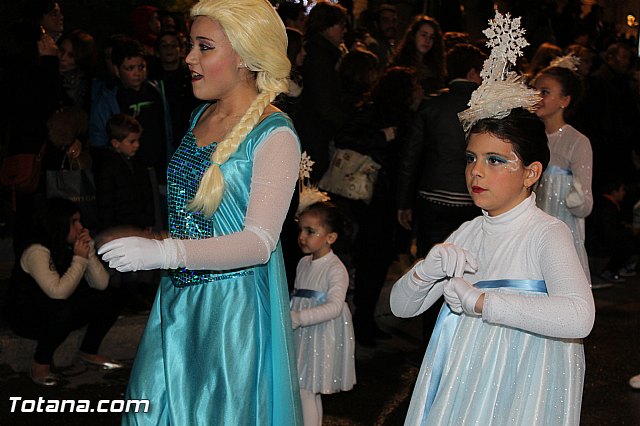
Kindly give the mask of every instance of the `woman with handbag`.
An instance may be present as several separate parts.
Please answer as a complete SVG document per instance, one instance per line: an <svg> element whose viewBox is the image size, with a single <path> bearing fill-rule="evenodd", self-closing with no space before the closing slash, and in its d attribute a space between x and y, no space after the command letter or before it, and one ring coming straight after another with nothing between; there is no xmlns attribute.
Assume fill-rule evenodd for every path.
<svg viewBox="0 0 640 426"><path fill-rule="evenodd" d="M340 193L348 198L348 205L357 223L357 233L354 244L354 266L356 271L354 303L356 307L354 322L356 339L361 345L372 347L376 345L376 338L389 338L375 323L374 314L379 294L386 278L387 271L395 256L395 239L396 222L393 198L396 158L407 127L423 95L414 70L403 67L393 67L386 72L374 86L368 99L352 115L335 138L337 150L328 173L333 174L338 166L335 156L343 156L342 163L346 159L357 159L365 164L343 182L324 187L321 180L320 187L334 193ZM368 178L360 175L369 173L378 168L376 183L360 186L360 191L344 191L349 179ZM344 157L345 149L355 153Z"/></svg>

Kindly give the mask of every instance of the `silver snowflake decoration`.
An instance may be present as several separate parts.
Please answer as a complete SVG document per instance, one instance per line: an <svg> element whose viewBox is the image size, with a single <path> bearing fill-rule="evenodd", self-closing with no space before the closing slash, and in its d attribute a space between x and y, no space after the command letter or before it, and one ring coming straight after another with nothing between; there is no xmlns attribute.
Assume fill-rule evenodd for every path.
<svg viewBox="0 0 640 426"><path fill-rule="evenodd" d="M522 48L528 46L529 44L524 37L525 30L520 27L521 18L519 17L512 20L509 13L503 15L496 11L496 14L493 20L489 20L489 27L483 32L488 39L487 46L495 50L496 55L507 59L511 64L515 65L517 58L522 55Z"/></svg>
<svg viewBox="0 0 640 426"><path fill-rule="evenodd" d="M301 156L300 167L300 172L299 170L301 180L305 178L309 179L310 178L310 174L312 170L312 167L315 162L311 160L311 157L307 155L306 151L304 151Z"/></svg>
<svg viewBox="0 0 640 426"><path fill-rule="evenodd" d="M523 108L532 112L541 98L536 90L527 86L519 75L509 69L509 64L515 65L517 58L522 55L522 48L529 44L523 37L525 30L519 27L521 18L512 19L509 13L503 15L496 11L495 19L489 21L489 27L482 32L488 37L487 46L493 48L489 57L484 63L481 74L482 84L473 93L469 102L469 108L459 113L459 118L466 133L478 120L491 117L500 119L509 115L513 108Z"/></svg>

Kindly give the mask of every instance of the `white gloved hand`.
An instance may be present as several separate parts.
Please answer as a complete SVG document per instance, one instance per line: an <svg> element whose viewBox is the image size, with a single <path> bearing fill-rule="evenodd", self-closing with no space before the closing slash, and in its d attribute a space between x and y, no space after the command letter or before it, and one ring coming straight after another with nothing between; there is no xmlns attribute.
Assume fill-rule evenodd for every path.
<svg viewBox="0 0 640 426"><path fill-rule="evenodd" d="M179 240L169 238L162 240L151 239L139 237L126 237L113 240L103 245L98 251L98 255L102 256L102 260L108 263L110 268L116 269L120 272L128 272L141 270L164 269L174 269L185 266L185 251L183 243Z"/></svg>
<svg viewBox="0 0 640 426"><path fill-rule="evenodd" d="M477 271L477 262L474 256L468 251L453 244L447 243L442 243L434 246L429 252L425 259L416 265L415 270L417 277L426 282L431 283L446 277L461 277L466 272L473 273Z"/></svg>
<svg viewBox="0 0 640 426"><path fill-rule="evenodd" d="M585 203L585 197L584 192L579 181L573 180L572 186L569 192L565 197L565 201L567 208L572 208L577 207Z"/></svg>
<svg viewBox="0 0 640 426"><path fill-rule="evenodd" d="M474 316L479 316L482 314L475 312L475 305L479 298L483 293L468 282L461 278L455 277L450 279L444 287L444 297L451 310L456 313L460 313L464 312L469 315Z"/></svg>

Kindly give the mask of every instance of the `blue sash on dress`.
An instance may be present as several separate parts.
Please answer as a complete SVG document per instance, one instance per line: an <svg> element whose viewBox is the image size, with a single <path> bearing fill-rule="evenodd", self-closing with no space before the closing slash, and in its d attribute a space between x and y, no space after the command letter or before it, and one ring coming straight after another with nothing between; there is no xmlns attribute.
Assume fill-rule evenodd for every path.
<svg viewBox="0 0 640 426"><path fill-rule="evenodd" d="M309 298L314 299L321 304L326 303L327 298L327 294L328 293L309 289L296 289L290 294L290 298L295 297Z"/></svg>
<svg viewBox="0 0 640 426"><path fill-rule="evenodd" d="M545 171L545 173L561 175L566 175L571 176L572 174L571 170L566 169L556 166L551 165L550 167L549 165Z"/></svg>
<svg viewBox="0 0 640 426"><path fill-rule="evenodd" d="M427 349L426 360L432 360L432 370L424 408L422 424L425 424L427 416L433 403L439 387L446 362L457 326L462 315L456 314L450 309L448 304L444 303L440 311ZM547 289L544 280L516 280L504 279L502 280L494 280L480 281L474 284L474 287L481 289L500 288L511 288L524 291L546 293Z"/></svg>

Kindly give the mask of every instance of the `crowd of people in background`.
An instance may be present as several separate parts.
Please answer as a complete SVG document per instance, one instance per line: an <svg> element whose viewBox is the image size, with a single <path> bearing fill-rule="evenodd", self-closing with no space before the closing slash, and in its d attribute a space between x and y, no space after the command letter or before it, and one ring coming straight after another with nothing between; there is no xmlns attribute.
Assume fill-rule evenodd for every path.
<svg viewBox="0 0 640 426"><path fill-rule="evenodd" d="M331 194L332 202L341 209L354 232L334 249L349 271L353 293L355 338L363 347L375 347L379 340L391 337L374 322L376 305L391 262L400 258L406 267L466 221L480 214L467 192L464 178L466 137L457 117L482 81L481 68L488 51L483 39L465 29L459 16L446 9L422 10L423 2L415 2L409 13L393 4L369 1L369 8L354 17L352 2L322 2L312 5L282 0L272 2L286 27L291 71L289 88L274 103L291 117L303 148L315 163L310 179L317 183L329 168L335 149L349 149L367 155L381 166L370 203ZM40 0L27 2L20 19L7 29L0 68L0 93L7 104L0 119L3 157L24 153L42 153L40 184L33 192L13 192L5 186L3 221L12 232L15 260L14 276L21 276L34 248L33 223L47 207L47 171L89 169L94 179L97 217L84 221L97 241L119 235L160 235L167 232L167 165L189 127L190 119L200 103L191 90L192 76L185 59L190 50L187 12L171 12L152 6L136 6L131 12L131 32L96 39L89 28L68 28L64 21L64 1ZM569 224L587 279L600 275L605 282L621 282L638 271L638 219L640 208L640 100L637 41L621 36L603 22L598 5L583 17L570 1L562 11L539 5L529 11L514 0L500 5L514 16L522 16L531 43L517 70L529 84L542 91L544 99L537 114L545 125L556 175L546 174L536 188L541 207ZM122 289L119 304L135 311L148 311L159 279L157 273L110 273L110 285ZM281 236L289 285L293 289L295 268L303 254L296 246L295 196ZM96 260L84 250L80 260L63 259L64 269ZM47 364L54 341L36 355L34 363ZM590 268L588 257L611 258L602 269ZM436 318L424 318L425 346ZM82 350L95 355L101 336ZM578 59L568 68L557 64L568 55ZM40 382L54 382L49 370L38 373ZM574 189L559 197L554 185ZM640 376L631 385L640 388Z"/></svg>

